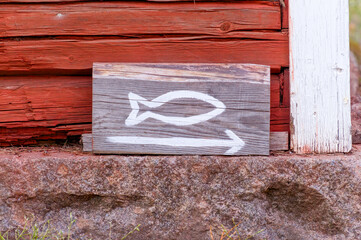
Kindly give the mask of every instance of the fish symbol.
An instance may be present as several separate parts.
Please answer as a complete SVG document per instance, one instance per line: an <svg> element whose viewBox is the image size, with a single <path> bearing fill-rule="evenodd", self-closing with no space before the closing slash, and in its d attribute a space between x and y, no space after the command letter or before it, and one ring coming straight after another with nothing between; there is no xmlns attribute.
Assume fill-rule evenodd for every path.
<svg viewBox="0 0 361 240"><path fill-rule="evenodd" d="M156 98L150 101L134 93L130 92L128 95L129 100L132 110L125 122L125 126L134 126L150 118L156 119L165 123L172 124L178 126L186 126L196 124L202 122L207 121L221 114L225 111L226 107L224 103L213 97L209 95L200 92L184 90L180 90L178 91L171 91ZM138 114L140 109L139 104L140 103L150 108L156 108L161 106L166 103L175 99L181 99L186 98L197 99L209 103L215 107L215 109L207 113L201 114L195 116L185 117L165 116L155 113L151 111L147 111L139 115Z"/></svg>

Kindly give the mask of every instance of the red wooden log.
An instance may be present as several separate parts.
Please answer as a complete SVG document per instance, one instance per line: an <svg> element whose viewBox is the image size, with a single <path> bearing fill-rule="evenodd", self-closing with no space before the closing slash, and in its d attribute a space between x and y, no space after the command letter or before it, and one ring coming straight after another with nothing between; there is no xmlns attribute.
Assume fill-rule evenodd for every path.
<svg viewBox="0 0 361 240"><path fill-rule="evenodd" d="M224 2L204 3L161 3L163 4L140 2L87 2L64 4L22 4L10 5L0 8L0 37L37 36L57 36L61 35L82 36L96 35L127 36L156 34L158 36L175 34L180 35L209 35L213 36L224 35L230 32L246 30L281 30L281 11L279 6L262 4L259 0L251 2L240 2L230 3Z"/></svg>
<svg viewBox="0 0 361 240"><path fill-rule="evenodd" d="M1 0L1 3L56 3L60 2L64 3L75 2L85 2L88 0ZM198 4L200 2L218 2L221 0L143 0L143 2L154 2L161 3L174 2L172 3L181 2L190 2L194 4ZM274 5L279 6L280 4L280 0L247 0L250 2L258 2L261 4L270 5ZM222 2L240 2L244 1L245 3L245 0L222 0ZM113 1L111 0L94 0L97 1L102 2L109 1Z"/></svg>
<svg viewBox="0 0 361 240"><path fill-rule="evenodd" d="M69 136L78 135L91 131L92 95L92 82L91 77L59 76L27 76L25 77L15 76L9 77L0 77L0 113L0 146L35 144L39 140L44 140L65 139ZM274 131L287 131L289 122L289 108L279 108L279 91L276 91L279 86L279 75L272 75L271 86L271 103L273 108L271 110L271 129Z"/></svg>
<svg viewBox="0 0 361 240"><path fill-rule="evenodd" d="M259 33L246 33L238 34L231 38L199 37L134 39L104 38L80 38L44 40L24 40L4 41L0 42L0 75L15 74L65 74L69 75L76 74L90 74L93 62L161 62L216 63L220 62L227 63L252 63L272 66L272 72L279 72L282 67L289 65L287 33ZM241 37L249 37L249 39L241 41Z"/></svg>
<svg viewBox="0 0 361 240"><path fill-rule="evenodd" d="M289 131L290 115L290 109L288 108L283 108L279 107L281 108L271 108L271 115L270 119L271 119L270 127L270 131L272 132L285 131Z"/></svg>
<svg viewBox="0 0 361 240"><path fill-rule="evenodd" d="M282 67L288 67L288 31L278 31L282 28L288 27L285 13L288 9L281 8L279 0L251 1L228 1L205 3L199 0L195 3L191 0L178 3L112 2L103 1L89 3L82 0L3 0L0 4L0 37L5 37L0 43L0 75L38 74L59 75L91 75L92 62L212 62L251 63L271 65L273 73L279 73ZM91 131L91 77L33 76L15 77L0 77L0 128L0 146L35 144L42 140L61 139ZM288 91L287 72L282 75L272 75L271 86L271 131L289 131L289 96L284 94ZM181 2L184 0L150 0L160 2ZM2 4L4 3L28 3L26 4ZM45 4L28 4L34 2Z"/></svg>
<svg viewBox="0 0 361 240"><path fill-rule="evenodd" d="M282 7L282 28L284 29L288 29L289 27L289 0L284 0L285 5L286 6Z"/></svg>
<svg viewBox="0 0 361 240"><path fill-rule="evenodd" d="M12 128L25 127L54 127L72 124L78 124L91 123L91 104L92 94L91 77L72 77L54 76L50 77L38 76L27 76L25 77L0 77L0 110L2 113L0 116L0 127Z"/></svg>

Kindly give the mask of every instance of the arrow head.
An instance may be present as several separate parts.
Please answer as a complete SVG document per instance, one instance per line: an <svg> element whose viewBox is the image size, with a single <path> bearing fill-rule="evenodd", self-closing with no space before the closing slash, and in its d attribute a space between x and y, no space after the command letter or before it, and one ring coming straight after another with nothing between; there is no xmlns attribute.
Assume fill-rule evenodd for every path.
<svg viewBox="0 0 361 240"><path fill-rule="evenodd" d="M244 147L245 143L244 141L237 136L234 132L230 130L226 130L225 132L233 141L231 145L233 147L231 148L224 154L228 155L232 155L236 153Z"/></svg>

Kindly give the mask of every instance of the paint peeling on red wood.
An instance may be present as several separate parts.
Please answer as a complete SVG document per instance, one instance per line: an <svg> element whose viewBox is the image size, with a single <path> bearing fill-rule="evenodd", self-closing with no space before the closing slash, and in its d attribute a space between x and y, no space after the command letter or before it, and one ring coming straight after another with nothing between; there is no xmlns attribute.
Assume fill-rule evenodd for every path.
<svg viewBox="0 0 361 240"><path fill-rule="evenodd" d="M271 95L271 100L270 104L271 108L278 107L280 106L280 76L276 75L272 75L271 78L271 83L270 87Z"/></svg>
<svg viewBox="0 0 361 240"><path fill-rule="evenodd" d="M271 116L270 131L272 132L276 132L285 131L289 132L290 112L290 108L271 108Z"/></svg>
<svg viewBox="0 0 361 240"><path fill-rule="evenodd" d="M2 0L0 4L3 3L56 3L60 2L64 3L75 2L85 2L90 0ZM165 3L189 2L190 2L196 5L200 2L216 2L220 0L142 0L142 2L146 2ZM258 2L260 4L270 5L274 5L279 6L280 4L280 0L248 0L248 2ZM246 0L222 0L222 2L247 2ZM111 1L113 0L98 0L102 2ZM127 1L122 0L125 2Z"/></svg>
<svg viewBox="0 0 361 240"><path fill-rule="evenodd" d="M286 7L282 7L282 28L284 29L288 29L289 27L289 10L288 12L289 6L289 0L284 0L285 6Z"/></svg>
<svg viewBox="0 0 361 240"><path fill-rule="evenodd" d="M0 115L0 146L28 144L35 144L37 140L52 139L65 139L69 136L78 135L91 131L91 111L92 113L91 100L92 90L91 77L59 76L13 76L9 77L0 77L0 111L7 113ZM279 99L276 89L279 87L279 75L272 75L271 82L271 103L273 108L271 110L271 129L278 131L286 131L288 124L285 119L287 109L277 108L276 104Z"/></svg>
<svg viewBox="0 0 361 240"><path fill-rule="evenodd" d="M92 94L91 85L91 77L69 77L55 76L51 77L33 76L25 77L0 77L0 111L7 113L0 115L0 127L12 128L23 127L44 127L71 124L91 123L91 98Z"/></svg>
<svg viewBox="0 0 361 240"><path fill-rule="evenodd" d="M281 75L280 73L280 95L282 95L280 103L281 103L281 107L290 107L290 76L289 69L285 69Z"/></svg>
<svg viewBox="0 0 361 240"><path fill-rule="evenodd" d="M282 66L288 66L288 41L276 40L256 40L252 39L243 41L235 39L224 39L220 38L208 39L190 40L186 38L163 38L135 40L106 39L74 39L34 40L6 41L0 42L0 51L2 55L0 59L0 74L34 74L40 73L53 74L53 71L64 71L64 74L84 74L84 71L90 72L93 62L161 62L198 63L202 62L207 63L249 63L265 65L270 65L274 72L278 72ZM280 33L277 35L284 35Z"/></svg>
<svg viewBox="0 0 361 240"><path fill-rule="evenodd" d="M232 3L218 2L209 3L204 2L195 4L191 3L175 3L152 4L144 2L87 2L67 4L46 4L8 5L0 9L0 37L49 36L69 35L76 36L122 35L123 36L153 34L161 35L163 34L224 35L230 32L245 30L281 30L281 11L279 6L263 5L255 2L236 2Z"/></svg>
<svg viewBox="0 0 361 240"><path fill-rule="evenodd" d="M0 146L36 144L43 140L65 139L69 136L75 136L91 131L91 64L96 61L122 62L196 62L252 63L270 65L273 73L279 73L289 65L288 36L288 29L279 30L286 27L288 19L284 17L288 9L281 8L279 0L257 1L205 1L197 0L195 4L190 0L154 0L161 3L150 3L146 1L88 2L81 0L2 0L0 4L0 52L0 96L0 109L4 114L0 114ZM289 96L284 94L288 88L286 79L288 68L282 75L272 75L271 84L271 131L289 131ZM147 21L146 28L133 19L118 19L122 15L132 13ZM127 5L151 10L155 12L126 11L118 6ZM212 7L217 11L205 11L200 14L199 8ZM192 17L192 7L198 13L196 22ZM179 9L187 6L184 17ZM252 10L247 13L241 9L245 6ZM28 76L32 74L44 74L53 76ZM88 75L83 77L54 75ZM165 8L172 10L172 14L167 15ZM236 9L227 9L231 6L237 6ZM3 77L16 74L22 76ZM97 5L100 11L94 11ZM163 10L157 12L157 6ZM79 25L83 20L87 23ZM168 22L161 18L167 18Z"/></svg>

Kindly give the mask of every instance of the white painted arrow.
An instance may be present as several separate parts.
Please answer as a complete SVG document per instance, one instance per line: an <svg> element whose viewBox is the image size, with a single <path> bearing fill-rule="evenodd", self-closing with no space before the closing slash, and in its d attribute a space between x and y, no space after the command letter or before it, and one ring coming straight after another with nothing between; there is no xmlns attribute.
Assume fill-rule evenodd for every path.
<svg viewBox="0 0 361 240"><path fill-rule="evenodd" d="M235 133L230 130L226 130L225 132L230 139L211 139L191 138L175 137L167 138L145 137L121 136L107 137L107 141L112 143L138 145L158 145L174 147L231 147L224 155L231 155L237 153L241 149L242 149L245 144L243 140L238 137Z"/></svg>

